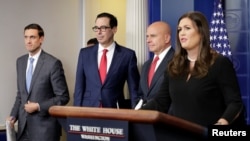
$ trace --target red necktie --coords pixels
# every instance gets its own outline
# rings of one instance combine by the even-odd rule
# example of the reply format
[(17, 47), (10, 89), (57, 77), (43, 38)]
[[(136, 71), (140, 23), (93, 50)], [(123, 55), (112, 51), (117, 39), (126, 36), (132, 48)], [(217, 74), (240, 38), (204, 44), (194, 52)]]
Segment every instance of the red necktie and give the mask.
[(99, 70), (99, 73), (102, 84), (103, 84), (106, 77), (107, 69), (107, 59), (106, 54), (108, 50), (106, 49), (104, 49), (103, 52), (101, 59)]
[(159, 59), (159, 58), (160, 57), (156, 56), (151, 64), (150, 69), (148, 75), (148, 87), (150, 87), (152, 79), (154, 75), (155, 69), (157, 62)]

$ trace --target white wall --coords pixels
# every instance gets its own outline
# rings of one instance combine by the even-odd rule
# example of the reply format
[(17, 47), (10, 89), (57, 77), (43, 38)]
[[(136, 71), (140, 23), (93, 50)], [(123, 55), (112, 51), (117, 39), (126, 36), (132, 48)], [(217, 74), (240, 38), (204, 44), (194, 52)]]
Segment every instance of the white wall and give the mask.
[(82, 26), (82, 6), (84, 2), (81, 0), (0, 0), (0, 16), (1, 20), (0, 25), (0, 63), (1, 67), (0, 76), (0, 128), (3, 127), (6, 118), (9, 114), (14, 102), (16, 94), (16, 70), (15, 65), (17, 57), (27, 53), (24, 45), (23, 30), (25, 26), (31, 23), (37, 23), (41, 25), (45, 32), (45, 40), (42, 48), (46, 51), (52, 54), (61, 60), (63, 64), (71, 96), (71, 100), (70, 105), (72, 102), (72, 96), (74, 87), (76, 64), (79, 50), (82, 46), (82, 34), (83, 30)]

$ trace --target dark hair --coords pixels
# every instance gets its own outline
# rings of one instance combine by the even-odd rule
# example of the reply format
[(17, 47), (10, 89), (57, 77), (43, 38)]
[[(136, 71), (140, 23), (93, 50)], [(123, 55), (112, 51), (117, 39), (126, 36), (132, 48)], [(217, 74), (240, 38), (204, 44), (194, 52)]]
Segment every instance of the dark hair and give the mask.
[(118, 24), (117, 19), (115, 16), (109, 13), (103, 12), (105, 13), (101, 13), (97, 15), (96, 19), (100, 18), (105, 17), (109, 18), (110, 22), (109, 23), (111, 28), (116, 27), (117, 27)]
[(24, 31), (28, 29), (34, 29), (38, 30), (38, 34), (40, 38), (41, 37), (44, 36), (44, 32), (42, 28), (39, 24), (33, 23), (28, 25), (24, 28)]
[(208, 70), (209, 67), (213, 64), (217, 54), (214, 50), (211, 49), (210, 44), (210, 34), (208, 22), (205, 16), (200, 12), (196, 11), (191, 11), (193, 12), (188, 12), (184, 14), (180, 17), (178, 21), (178, 25), (183, 18), (187, 18), (190, 19), (197, 28), (199, 33), (201, 37), (199, 53), (193, 70), (189, 70), (189, 62), (187, 58), (187, 51), (183, 48), (182, 47), (179, 38), (179, 31), (177, 27), (175, 52), (175, 56), (169, 65), (169, 68), (168, 68), (170, 75), (174, 76), (178, 76), (178, 75), (190, 73), (194, 76), (199, 77), (197, 78), (203, 77), (207, 74)]
[(97, 44), (98, 42), (97, 38), (92, 38), (87, 41), (87, 45), (90, 44)]

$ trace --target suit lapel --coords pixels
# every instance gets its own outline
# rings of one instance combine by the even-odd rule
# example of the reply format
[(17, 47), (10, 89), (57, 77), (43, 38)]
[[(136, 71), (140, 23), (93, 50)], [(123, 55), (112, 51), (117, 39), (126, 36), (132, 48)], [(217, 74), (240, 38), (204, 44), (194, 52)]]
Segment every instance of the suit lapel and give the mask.
[(151, 88), (154, 84), (155, 86), (155, 84), (163, 72), (167, 69), (167, 65), (166, 65), (168, 60), (167, 59), (165, 56), (164, 60), (162, 60), (161, 64), (159, 66), (154, 75), (151, 83)]
[[(143, 84), (145, 88), (148, 88), (146, 89), (147, 91), (151, 88), (148, 87), (148, 77), (150, 66), (153, 60), (153, 58), (152, 58), (147, 62), (148, 63), (144, 65), (146, 65), (145, 68), (146, 73), (145, 71), (145, 77), (141, 77), (145, 79), (144, 82), (144, 84)], [(153, 82), (152, 80), (151, 84)]]
[(106, 79), (104, 83), (105, 84), (110, 78), (113, 74), (114, 72), (118, 71), (120, 64), (121, 64), (122, 54), (120, 50), (120, 46), (116, 44), (115, 49), (111, 63), (110, 67), (108, 71)]
[(98, 55), (98, 47), (99, 45), (98, 44), (94, 45), (94, 46), (90, 48), (85, 48), (88, 50), (84, 50), (83, 53), (84, 56), (88, 56), (81, 59), (85, 59), (81, 61), (84, 63), (82, 64), (88, 65), (88, 67), (89, 69), (83, 71), (92, 71), (87, 73), (95, 74), (94, 75), (94, 79), (96, 80), (100, 80), (98, 81), (97, 81), (101, 86), (102, 84), (99, 74), (98, 59), (97, 61)]
[(20, 64), (21, 68), (19, 68), (21, 72), (21, 80), (23, 81), (22, 86), (23, 84), (22, 88), (25, 88), (26, 92), (28, 93), (26, 89), (26, 71), (28, 59), (29, 55), (26, 55), (24, 59), (23, 60), (22, 62), (21, 60), (21, 66)]
[(152, 80), (150, 88), (151, 87), (153, 87), (161, 75), (167, 68), (168, 63), (172, 57), (174, 53), (173, 49), (171, 47), (170, 49), (165, 56), (159, 66), (154, 75)]

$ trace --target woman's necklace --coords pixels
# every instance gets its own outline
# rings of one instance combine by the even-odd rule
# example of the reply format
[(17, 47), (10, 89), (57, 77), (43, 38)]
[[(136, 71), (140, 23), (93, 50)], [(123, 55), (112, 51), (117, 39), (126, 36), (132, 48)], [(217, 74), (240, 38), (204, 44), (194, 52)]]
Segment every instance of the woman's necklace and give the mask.
[(187, 55), (188, 60), (192, 62), (195, 62), (196, 60), (197, 59), (192, 59), (188, 56)]

